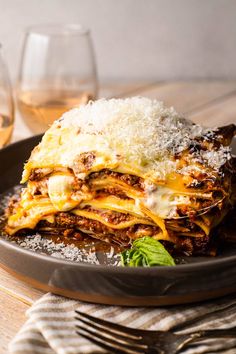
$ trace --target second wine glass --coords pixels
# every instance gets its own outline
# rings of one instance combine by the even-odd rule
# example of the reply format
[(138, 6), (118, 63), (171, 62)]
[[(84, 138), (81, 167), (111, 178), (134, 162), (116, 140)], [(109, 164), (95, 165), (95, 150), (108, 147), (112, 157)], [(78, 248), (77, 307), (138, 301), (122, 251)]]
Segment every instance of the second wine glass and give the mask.
[(79, 25), (48, 25), (46, 26), (35, 26), (30, 28), (26, 34), (20, 66), (17, 88), (17, 99), (20, 112), (24, 120), (32, 132), (36, 134), (44, 132), (54, 120), (58, 118), (66, 111), (97, 97), (97, 81), (96, 68), (93, 47), (89, 31), (83, 28)]
[(6, 146), (10, 141), (12, 134), (13, 130), (14, 118), (14, 106), (12, 94), (12, 90), (9, 76), (7, 68), (5, 63), (2, 58), (2, 56), (0, 53), (0, 148)]

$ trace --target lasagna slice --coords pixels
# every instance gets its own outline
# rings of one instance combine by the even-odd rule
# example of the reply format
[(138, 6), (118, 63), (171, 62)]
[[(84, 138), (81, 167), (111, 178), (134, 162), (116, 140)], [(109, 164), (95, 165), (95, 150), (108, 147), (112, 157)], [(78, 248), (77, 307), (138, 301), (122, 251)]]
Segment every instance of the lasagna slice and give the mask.
[(25, 165), (22, 179), (22, 183), (26, 185), (21, 194), (20, 198), (9, 206), (6, 230), (9, 235), (23, 234), (32, 230), (47, 234), (55, 234), (65, 237), (81, 238), (86, 235), (108, 242), (115, 242), (127, 247), (134, 239), (149, 236), (162, 241), (170, 251), (174, 250), (189, 254), (203, 254), (209, 252), (212, 235), (212, 229), (218, 225), (233, 206), (235, 198), (235, 186), (233, 181), (235, 162), (229, 146), (236, 130), (235, 125), (211, 129), (202, 127), (182, 117), (172, 108), (165, 108), (161, 102), (140, 97), (123, 99), (99, 100), (69, 111), (53, 124), (43, 137), (41, 143), (35, 147)]

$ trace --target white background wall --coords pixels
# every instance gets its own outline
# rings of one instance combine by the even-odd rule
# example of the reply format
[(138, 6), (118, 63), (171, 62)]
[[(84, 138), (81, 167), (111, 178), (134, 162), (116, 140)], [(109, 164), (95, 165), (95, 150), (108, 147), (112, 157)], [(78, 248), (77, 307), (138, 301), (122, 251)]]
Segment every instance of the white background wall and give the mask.
[(3, 46), (2, 52), (9, 67), (12, 78), (16, 76), (24, 30), (29, 25), (42, 23), (78, 22), (91, 29), (96, 52), (99, 76), (103, 79), (145, 79), (157, 79), (203, 77), (224, 77), (229, 78), (236, 77), (236, 0), (0, 0), (0, 41)]

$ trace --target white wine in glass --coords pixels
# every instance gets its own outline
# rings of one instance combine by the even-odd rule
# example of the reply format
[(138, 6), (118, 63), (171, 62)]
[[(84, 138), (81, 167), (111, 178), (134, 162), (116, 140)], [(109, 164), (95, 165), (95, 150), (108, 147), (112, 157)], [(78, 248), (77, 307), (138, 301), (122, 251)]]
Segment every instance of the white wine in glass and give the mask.
[(0, 148), (6, 146), (10, 141), (12, 134), (13, 130), (14, 118), (14, 106), (12, 94), (12, 90), (9, 77), (8, 71), (6, 66), (0, 54)]
[(97, 94), (97, 79), (95, 62), (93, 48), (89, 32), (78, 25), (50, 25), (46, 26), (35, 26), (29, 29), (26, 35), (20, 67), (17, 88), (17, 99), (20, 112), (24, 120), (33, 133), (42, 133), (51, 125), (54, 120), (58, 118), (66, 111), (96, 98)]

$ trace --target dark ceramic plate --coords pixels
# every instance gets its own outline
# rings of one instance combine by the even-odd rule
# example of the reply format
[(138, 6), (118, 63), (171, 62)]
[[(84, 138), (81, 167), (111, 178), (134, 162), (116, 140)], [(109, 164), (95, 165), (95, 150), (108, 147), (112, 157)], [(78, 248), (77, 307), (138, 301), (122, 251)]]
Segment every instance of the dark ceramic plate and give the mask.
[[(48, 254), (41, 254), (41, 251), (30, 251), (8, 240), (0, 237), (0, 263), (2, 267), (17, 277), (29, 283), (34, 287), (66, 296), (90, 302), (119, 305), (142, 306), (164, 305), (177, 304), (200, 301), (225, 295), (236, 291), (236, 247), (226, 246), (222, 251), (220, 255), (214, 258), (208, 257), (198, 257), (179, 260), (180, 264), (175, 267), (129, 268), (114, 265), (114, 257), (107, 258), (107, 250), (98, 250), (96, 254), (99, 264), (90, 264), (86, 260), (72, 261), (54, 257)], [(0, 204), (3, 200), (3, 196), (19, 182), (24, 162), (29, 156), (32, 149), (39, 141), (42, 136), (36, 136), (11, 145), (0, 151)]]

